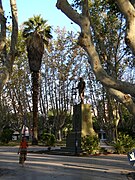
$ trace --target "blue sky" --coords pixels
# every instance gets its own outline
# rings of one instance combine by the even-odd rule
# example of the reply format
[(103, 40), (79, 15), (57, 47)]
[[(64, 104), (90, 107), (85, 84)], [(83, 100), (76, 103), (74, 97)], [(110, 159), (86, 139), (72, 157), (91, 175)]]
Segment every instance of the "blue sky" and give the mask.
[[(75, 23), (71, 24), (72, 21), (65, 16), (61, 11), (56, 8), (56, 4), (57, 0), (20, 0), (16, 0), (17, 4), (18, 12), (18, 16), (19, 24), (20, 26), (23, 22), (29, 20), (27, 19), (34, 16), (32, 15), (37, 15), (41, 14), (41, 18), (42, 17), (46, 20), (47, 20), (49, 25), (51, 25), (54, 29), (58, 26), (62, 28), (64, 27), (67, 29), (65, 30), (77, 32), (79, 29), (79, 28)], [(5, 10), (5, 13), (7, 16), (10, 10), (10, 6), (9, 4), (10, 0), (4, 0), (2, 1), (3, 5), (3, 9)]]

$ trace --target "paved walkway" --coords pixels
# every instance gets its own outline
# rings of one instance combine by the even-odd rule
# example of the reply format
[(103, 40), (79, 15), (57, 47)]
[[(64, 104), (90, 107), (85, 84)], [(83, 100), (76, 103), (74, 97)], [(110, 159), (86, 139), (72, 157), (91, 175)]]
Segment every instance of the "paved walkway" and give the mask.
[[(22, 180), (20, 179), (27, 180), (134, 180), (129, 174), (135, 172), (135, 167), (131, 167), (129, 163), (126, 155), (119, 155), (115, 154), (95, 156), (84, 157), (66, 156), (56, 155), (40, 154), (32, 153), (28, 153), (27, 162), (26, 160), (26, 165), (23, 169), (18, 163), (18, 154), (17, 156), (18, 147), (0, 147), (0, 180)], [(47, 150), (47, 148), (39, 146), (29, 146), (29, 150), (34, 152), (43, 150)]]

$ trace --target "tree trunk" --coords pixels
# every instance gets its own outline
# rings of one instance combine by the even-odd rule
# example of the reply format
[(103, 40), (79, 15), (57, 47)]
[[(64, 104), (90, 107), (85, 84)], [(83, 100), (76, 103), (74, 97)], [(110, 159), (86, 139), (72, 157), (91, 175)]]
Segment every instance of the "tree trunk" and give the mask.
[(2, 4), (2, 1), (0, 1), (0, 26), (1, 24), (0, 33), (0, 58), (3, 64), (3, 65), (0, 69), (0, 91), (2, 91), (3, 87), (7, 82), (9, 79), (12, 72), (12, 69), (15, 58), (16, 50), (16, 46), (18, 39), (18, 15), (17, 11), (16, 0), (10, 0), (11, 11), (12, 21), (11, 25), (12, 23), (11, 41), (10, 46), (6, 47), (6, 17), (4, 16), (4, 12)]
[(39, 87), (39, 72), (32, 72), (32, 93), (33, 109), (33, 132), (32, 143), (33, 145), (37, 145), (38, 143), (38, 103)]
[[(125, 81), (122, 81), (118, 80), (111, 76), (109, 76), (102, 66), (98, 53), (92, 40), (91, 24), (90, 19), (89, 9), (88, 0), (84, 1), (83, 4), (82, 10), (82, 14), (77, 13), (77, 11), (73, 9), (67, 0), (57, 0), (56, 7), (61, 10), (64, 14), (74, 22), (80, 26), (81, 31), (80, 35), (78, 39), (78, 44), (87, 52), (88, 56), (88, 60), (95, 75), (97, 79), (101, 82), (104, 87), (108, 88), (109, 93), (116, 99), (124, 105), (134, 117), (135, 119), (135, 104), (133, 99), (135, 98), (135, 93), (134, 88), (135, 90), (135, 84), (130, 83)], [(116, 1), (121, 11), (125, 16), (127, 21), (127, 33), (126, 40), (128, 41), (127, 45), (128, 44), (134, 54), (135, 54), (135, 37), (134, 33), (135, 29), (135, 10), (129, 0), (118, 0)]]

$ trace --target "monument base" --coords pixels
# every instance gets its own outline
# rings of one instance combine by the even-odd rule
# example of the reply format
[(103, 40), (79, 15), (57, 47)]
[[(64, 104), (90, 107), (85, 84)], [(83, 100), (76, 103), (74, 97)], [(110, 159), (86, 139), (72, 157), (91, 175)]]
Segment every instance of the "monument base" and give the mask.
[(66, 145), (65, 149), (66, 151), (75, 152), (75, 154), (81, 153), (82, 152), (81, 145), (82, 137), (87, 136), (85, 135), (89, 135), (93, 133), (94, 133), (92, 121), (91, 110), (91, 106), (88, 104), (77, 104), (79, 105), (74, 105), (73, 110), (73, 129), (67, 136), (66, 141)]
[(66, 149), (69, 151), (75, 152), (75, 154), (82, 152), (81, 147), (81, 132), (70, 132), (70, 134), (68, 134), (66, 141)]

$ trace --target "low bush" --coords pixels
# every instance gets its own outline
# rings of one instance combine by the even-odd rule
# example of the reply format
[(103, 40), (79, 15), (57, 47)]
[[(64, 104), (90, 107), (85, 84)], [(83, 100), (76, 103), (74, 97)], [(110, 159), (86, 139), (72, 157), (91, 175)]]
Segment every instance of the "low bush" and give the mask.
[(120, 154), (125, 153), (126, 153), (132, 150), (132, 148), (134, 148), (135, 147), (135, 143), (133, 138), (127, 134), (121, 133), (119, 133), (118, 136), (118, 138), (116, 142), (114, 142), (114, 146), (116, 153)]
[(97, 136), (92, 136), (86, 135), (88, 136), (84, 136), (82, 139), (82, 144), (81, 144), (83, 152), (87, 153), (88, 154), (93, 154), (97, 152), (95, 151), (98, 151), (100, 149), (99, 144), (99, 140)]
[(56, 141), (55, 136), (53, 134), (47, 133), (44, 132), (41, 137), (42, 142), (47, 146), (54, 146)]
[(0, 139), (0, 141), (3, 143), (7, 143), (5, 144), (9, 143), (10, 139), (11, 141), (12, 139), (13, 130), (9, 129), (10, 128), (6, 128), (4, 129), (3, 130), (1, 134)]

